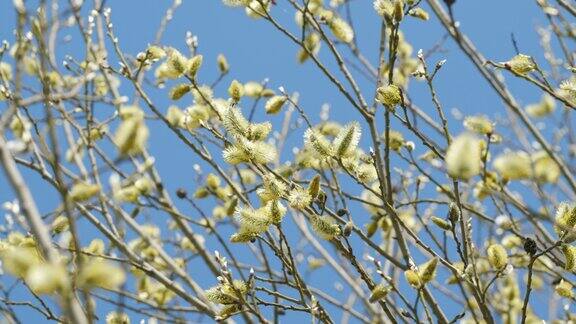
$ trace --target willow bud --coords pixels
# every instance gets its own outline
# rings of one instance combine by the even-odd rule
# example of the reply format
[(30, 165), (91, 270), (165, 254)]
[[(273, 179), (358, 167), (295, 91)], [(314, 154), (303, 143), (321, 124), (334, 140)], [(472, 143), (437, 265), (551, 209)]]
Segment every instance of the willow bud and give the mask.
[(212, 173), (210, 173), (209, 175), (208, 173), (206, 180), (206, 184), (210, 189), (214, 190), (219, 187), (221, 182), (220, 178), (216, 175)]
[(147, 55), (150, 59), (153, 62), (163, 58), (166, 56), (166, 52), (160, 47), (152, 45), (153, 46), (148, 47), (147, 51)]
[(576, 267), (576, 247), (568, 245), (564, 245), (562, 248), (566, 261), (565, 266), (564, 268), (568, 271), (574, 271)]
[(344, 20), (342, 18), (336, 17), (328, 21), (328, 25), (330, 29), (336, 38), (341, 41), (345, 43), (351, 43), (354, 37), (354, 32), (350, 25)]
[(354, 227), (354, 223), (352, 221), (348, 221), (345, 225), (342, 231), (342, 233), (345, 237), (349, 237), (350, 236), (352, 232)]
[(189, 77), (195, 78), (196, 75), (203, 62), (203, 56), (201, 55), (196, 55), (187, 61), (187, 68), (185, 72)]
[(469, 130), (483, 135), (488, 134), (492, 134), (494, 131), (494, 124), (487, 118), (483, 116), (469, 116), (464, 119), (464, 126)]
[(320, 179), (321, 181), (320, 175), (317, 174), (310, 182), (309, 186), (308, 187), (308, 191), (313, 201), (317, 197), (320, 190)]
[(422, 282), (419, 275), (416, 271), (409, 269), (404, 272), (404, 275), (406, 280), (412, 287), (417, 289), (421, 288), (422, 284)]
[(396, 22), (400, 22), (403, 19), (404, 15), (404, 4), (402, 0), (396, 0), (394, 4), (394, 10), (393, 12), (394, 18)]
[(219, 54), (217, 57), (217, 62), (218, 68), (221, 74), (227, 74), (230, 68), (229, 64), (226, 58), (223, 54)]
[(419, 276), (422, 283), (423, 284), (427, 283), (431, 281), (435, 278), (436, 274), (436, 270), (438, 262), (438, 258), (434, 258), (419, 266)]
[(170, 90), (169, 95), (172, 100), (178, 100), (180, 99), (191, 90), (191, 85), (187, 84), (180, 84), (175, 86)]
[(228, 89), (228, 93), (231, 98), (234, 102), (238, 102), (244, 94), (244, 87), (241, 83), (236, 80), (233, 80), (230, 85)]
[(431, 219), (432, 222), (441, 229), (447, 231), (451, 230), (451, 224), (447, 221), (441, 218), (434, 216), (432, 216)]
[(373, 288), (369, 298), (369, 303), (373, 303), (385, 298), (392, 289), (392, 287), (384, 284), (379, 284)]
[(561, 280), (560, 282), (555, 288), (556, 293), (561, 297), (573, 299), (575, 295), (573, 291), (573, 285), (568, 282), (564, 280)]
[(287, 97), (283, 95), (278, 95), (274, 96), (269, 99), (268, 100), (265, 105), (265, 110), (267, 114), (275, 114), (279, 112), (287, 100)]
[(423, 9), (419, 7), (412, 9), (407, 13), (411, 16), (422, 20), (425, 21), (429, 20), (429, 14)]
[(58, 234), (68, 230), (69, 226), (68, 218), (63, 215), (59, 215), (61, 216), (56, 217), (52, 223), (51, 225), (51, 229), (53, 233)]
[(69, 196), (70, 199), (75, 202), (80, 202), (88, 200), (93, 197), (97, 195), (100, 191), (100, 186), (94, 184), (90, 184), (83, 182), (81, 182), (76, 184), (70, 189)]

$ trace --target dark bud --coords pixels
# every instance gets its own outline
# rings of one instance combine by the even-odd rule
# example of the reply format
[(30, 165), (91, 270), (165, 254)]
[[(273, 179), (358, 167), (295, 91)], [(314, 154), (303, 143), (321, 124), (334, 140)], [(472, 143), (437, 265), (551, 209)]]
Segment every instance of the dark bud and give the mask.
[(350, 221), (345, 224), (345, 225), (342, 232), (345, 237), (349, 237), (351, 235), (354, 225), (352, 221)]
[(453, 203), (451, 203), (449, 207), (449, 212), (448, 217), (450, 221), (453, 224), (457, 223), (459, 221), (460, 217), (460, 212), (457, 205)]
[(254, 239), (253, 237), (250, 241), (251, 243), (255, 243), (256, 241), (255, 237)]
[(347, 214), (348, 214), (348, 210), (346, 209), (340, 209), (337, 211), (337, 215), (342, 217), (343, 216)]
[(537, 244), (534, 240), (530, 238), (526, 238), (524, 242), (524, 249), (528, 254), (532, 256), (536, 254), (538, 250)]
[(176, 192), (176, 196), (180, 199), (183, 199), (187, 197), (187, 192), (186, 190), (182, 188), (178, 188)]
[(463, 313), (461, 313), (457, 315), (452, 319), (451, 323), (454, 323), (463, 318), (466, 314), (464, 311)]

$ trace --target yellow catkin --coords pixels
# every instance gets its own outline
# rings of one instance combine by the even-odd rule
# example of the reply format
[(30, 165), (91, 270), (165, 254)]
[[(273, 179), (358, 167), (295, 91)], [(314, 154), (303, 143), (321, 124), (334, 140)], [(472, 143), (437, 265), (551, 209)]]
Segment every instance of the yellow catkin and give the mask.
[(435, 278), (436, 274), (436, 270), (438, 262), (438, 258), (434, 258), (419, 266), (419, 275), (420, 279), (423, 284), (427, 283), (431, 281)]
[(376, 100), (387, 108), (392, 110), (398, 105), (402, 102), (402, 94), (399, 87), (393, 84), (377, 88), (377, 93)]
[(536, 66), (533, 60), (530, 56), (522, 54), (517, 54), (519, 55), (514, 56), (511, 60), (505, 63), (505, 66), (509, 69), (518, 74), (524, 75), (536, 69)]
[(524, 152), (518, 151), (516, 152), (511, 152), (505, 153), (500, 155), (494, 160), (493, 165), (496, 170), (501, 177), (506, 180), (518, 180), (531, 178), (533, 174), (532, 162), (530, 156)]
[(508, 255), (504, 247), (498, 244), (493, 244), (488, 247), (487, 252), (488, 260), (491, 266), (496, 270), (501, 270), (507, 265), (508, 261)]
[(562, 279), (558, 285), (556, 285), (555, 290), (558, 295), (562, 297), (567, 298), (574, 299), (575, 295), (573, 291), (573, 285), (568, 282)]
[(100, 187), (95, 184), (91, 184), (83, 182), (79, 182), (72, 187), (69, 192), (69, 197), (72, 201), (79, 202), (85, 201), (97, 195), (100, 191)]
[(310, 195), (312, 199), (315, 199), (317, 197), (320, 190), (320, 183), (321, 179), (320, 175), (316, 174), (314, 177), (310, 182), (309, 186), (308, 187), (308, 192)]
[(265, 110), (267, 114), (276, 114), (280, 111), (287, 100), (287, 97), (282, 95), (276, 95), (267, 100), (266, 104), (265, 105)]
[(84, 264), (77, 278), (78, 286), (84, 288), (92, 288), (99, 287), (107, 289), (117, 289), (125, 280), (126, 276), (123, 270), (120, 268), (107, 261), (95, 259)]
[(417, 288), (417, 289), (421, 288), (422, 284), (422, 282), (419, 275), (416, 271), (409, 269), (404, 272), (404, 275), (406, 280), (413, 288)]
[(341, 129), (339, 133), (334, 140), (333, 145), (337, 157), (342, 158), (352, 155), (356, 149), (360, 140), (361, 132), (360, 124), (357, 122), (352, 122)]
[(331, 240), (335, 238), (341, 234), (340, 227), (332, 221), (332, 219), (327, 216), (312, 215), (310, 219), (314, 232), (324, 239), (327, 240)]
[(561, 248), (564, 254), (566, 260), (564, 268), (568, 271), (574, 271), (576, 267), (576, 247), (569, 245), (565, 245)]
[(383, 284), (379, 284), (374, 287), (369, 297), (369, 302), (373, 303), (385, 298), (392, 289), (391, 286), (390, 286)]
[(44, 263), (33, 267), (27, 272), (25, 280), (31, 290), (37, 294), (50, 294), (61, 291), (67, 287), (67, 273), (64, 267), (60, 264)]
[(458, 179), (467, 180), (480, 173), (482, 165), (481, 154), (481, 150), (479, 142), (472, 134), (464, 133), (454, 139), (448, 148), (445, 157), (448, 174), (452, 177)]

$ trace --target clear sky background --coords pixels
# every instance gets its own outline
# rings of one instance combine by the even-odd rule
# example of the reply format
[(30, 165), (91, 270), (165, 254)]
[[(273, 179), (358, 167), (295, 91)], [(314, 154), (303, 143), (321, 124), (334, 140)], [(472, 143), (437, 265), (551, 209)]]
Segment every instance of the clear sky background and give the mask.
[[(187, 30), (199, 37), (199, 53), (204, 54), (204, 63), (198, 79), (209, 84), (217, 77), (216, 55), (223, 52), (231, 64), (231, 72), (216, 95), (224, 96), (227, 85), (234, 78), (243, 81), (270, 79), (271, 88), (284, 86), (288, 92), (300, 92), (300, 103), (313, 118), (317, 119), (322, 104), (330, 103), (332, 116), (341, 121), (359, 119), (359, 115), (329, 83), (311, 62), (301, 65), (296, 62), (297, 48), (267, 22), (248, 18), (243, 10), (225, 7), (219, 0), (183, 0), (182, 6), (177, 10), (160, 44), (185, 49), (184, 37)], [(545, 20), (534, 1), (524, 0), (458, 0), (455, 6), (455, 15), (465, 32), (489, 60), (504, 61), (515, 55), (510, 34), (515, 35), (521, 52), (539, 58), (540, 49), (536, 27), (543, 24)], [(503, 105), (469, 62), (449, 39), (443, 46), (443, 51), (430, 57), (431, 65), (442, 59), (448, 60), (436, 80), (438, 95), (446, 109), (456, 108), (467, 114), (505, 115)], [(109, 0), (106, 5), (111, 7), (115, 31), (125, 52), (135, 54), (146, 49), (148, 43), (153, 41), (162, 16), (172, 2), (165, 0)], [(194, 190), (192, 164), (200, 162), (171, 133), (151, 124), (152, 134), (149, 145), (151, 151), (157, 158), (159, 170), (170, 190), (183, 186)], [(376, 65), (380, 21), (373, 9), (371, 0), (353, 0), (352, 11), (361, 51)], [(409, 18), (402, 28), (415, 53), (420, 47), (425, 51), (439, 42), (445, 33), (432, 14), (429, 23)], [(55, 193), (43, 190), (47, 187), (35, 174), (24, 172), (42, 211), (49, 211), (55, 207)], [(14, 14), (9, 0), (0, 0), (0, 39), (6, 39), (13, 43)], [(411, 81), (410, 93), (416, 104), (435, 117), (434, 108), (423, 84)], [(511, 89), (522, 105), (539, 100), (540, 94), (527, 86), (512, 82)], [(278, 0), (278, 5), (272, 9), (274, 15), (294, 29), (293, 12), (284, 0)], [(78, 55), (82, 51), (76, 45), (81, 41), (73, 28), (70, 33), (74, 38), (71, 43), (59, 46), (59, 55), (63, 58), (65, 54)], [(6, 187), (4, 177), (0, 174), (0, 202), (14, 199), (13, 192)], [(165, 92), (152, 92), (155, 103), (164, 110), (171, 104)], [(375, 87), (359, 76), (360, 85), (365, 95), (370, 96)], [(302, 145), (301, 137), (295, 137), (292, 145)], [(202, 283), (207, 287), (216, 283), (211, 279)], [(133, 90), (128, 86), (125, 95), (133, 95)], [(315, 280), (330, 282), (334, 279), (329, 277)], [(260, 111), (256, 118), (262, 120), (266, 118)], [(460, 128), (461, 123), (454, 123), (453, 131)], [(275, 123), (282, 117), (274, 117)], [(0, 109), (6, 108), (0, 102)], [(328, 67), (335, 68), (331, 62)]]

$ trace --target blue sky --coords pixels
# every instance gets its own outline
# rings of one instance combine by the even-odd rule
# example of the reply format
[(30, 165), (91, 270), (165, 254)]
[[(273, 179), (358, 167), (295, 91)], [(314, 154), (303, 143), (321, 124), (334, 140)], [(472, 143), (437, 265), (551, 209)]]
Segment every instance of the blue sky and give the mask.
[[(204, 63), (198, 79), (209, 84), (217, 77), (216, 55), (224, 53), (231, 64), (231, 72), (217, 94), (224, 96), (227, 83), (235, 78), (243, 82), (253, 80), (258, 81), (269, 78), (272, 89), (282, 86), (290, 92), (299, 92), (301, 104), (312, 118), (317, 119), (322, 104), (330, 103), (332, 116), (341, 121), (359, 119), (359, 115), (327, 81), (310, 62), (300, 66), (296, 61), (297, 48), (266, 22), (248, 18), (243, 10), (225, 7), (219, 0), (184, 0), (182, 6), (177, 10), (160, 44), (185, 49), (184, 35), (188, 30), (199, 37), (199, 53), (204, 54)], [(455, 7), (455, 14), (465, 32), (489, 60), (504, 61), (515, 54), (510, 35), (515, 34), (521, 52), (539, 57), (540, 47), (535, 28), (545, 21), (534, 1), (520, 0), (459, 0)], [(446, 109), (457, 108), (468, 114), (504, 114), (502, 103), (478, 74), (472, 64), (457, 49), (449, 39), (442, 47), (446, 50), (430, 58), (431, 64), (440, 59), (448, 60), (436, 80), (437, 92)], [(125, 52), (133, 54), (143, 51), (154, 38), (161, 18), (172, 1), (146, 0), (111, 0), (106, 3), (111, 7), (115, 31)], [(152, 135), (149, 146), (152, 154), (156, 156), (160, 173), (171, 190), (181, 186), (194, 188), (193, 163), (200, 163), (171, 133), (160, 128), (152, 126)], [(375, 65), (376, 61), (380, 22), (369, 0), (354, 0), (352, 8), (360, 49)], [(445, 33), (433, 16), (429, 23), (411, 19), (406, 22), (403, 31), (416, 52), (420, 48), (427, 50), (436, 44)], [(44, 192), (45, 186), (39, 178), (28, 172), (24, 172), (42, 211), (46, 212), (54, 208), (54, 192)], [(0, 1), (0, 39), (13, 40), (14, 16), (10, 0)], [(434, 108), (423, 83), (412, 82), (410, 93), (416, 103), (433, 116)], [(522, 105), (539, 99), (540, 94), (523, 85), (511, 82), (511, 89)], [(293, 13), (284, 0), (279, 0), (272, 13), (282, 22), (294, 28)], [(74, 41), (59, 47), (59, 55), (78, 55), (82, 51), (76, 45), (80, 40), (75, 32), (71, 30)], [(164, 109), (170, 105), (166, 92), (151, 91), (155, 104)], [(359, 76), (359, 83), (364, 93), (369, 96), (375, 87)], [(0, 202), (13, 199), (13, 192), (0, 189)], [(329, 277), (318, 279), (320, 284), (326, 284), (334, 279)], [(294, 137), (292, 145), (301, 145), (301, 137)], [(130, 96), (134, 91), (127, 86), (124, 93)], [(453, 122), (453, 130), (461, 129), (460, 123)], [(259, 112), (257, 119), (269, 118)], [(6, 180), (0, 174), (0, 186)], [(333, 63), (327, 63), (330, 68), (336, 67)], [(216, 283), (210, 280), (205, 286)], [(276, 124), (280, 117), (273, 119)]]

